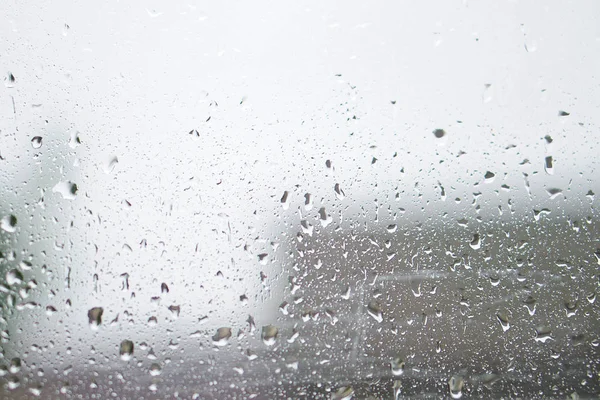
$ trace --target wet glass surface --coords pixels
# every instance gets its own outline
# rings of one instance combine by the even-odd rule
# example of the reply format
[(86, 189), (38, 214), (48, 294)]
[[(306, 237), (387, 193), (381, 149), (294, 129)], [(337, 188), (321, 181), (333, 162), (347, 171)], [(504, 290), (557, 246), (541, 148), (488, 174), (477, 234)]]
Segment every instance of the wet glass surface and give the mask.
[(443, 1), (429, 2), (250, 2), (222, 3), (104, 2), (6, 2), (0, 4), (0, 315), (0, 398), (370, 399), (439, 398), (592, 398), (600, 392), (600, 328), (597, 292), (600, 284), (599, 147), (600, 4), (596, 2)]

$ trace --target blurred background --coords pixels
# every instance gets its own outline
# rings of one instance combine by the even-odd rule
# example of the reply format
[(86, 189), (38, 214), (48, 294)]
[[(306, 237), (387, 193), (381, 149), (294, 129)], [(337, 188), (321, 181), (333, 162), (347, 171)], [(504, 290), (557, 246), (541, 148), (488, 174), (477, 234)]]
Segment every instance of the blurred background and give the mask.
[(78, 2), (5, 2), (0, 5), (0, 165), (0, 397), (9, 399), (44, 398), (183, 398), (208, 399), (593, 398), (600, 390), (598, 285), (600, 256), (598, 146), (600, 3), (593, 2), (452, 1), (425, 2), (208, 2), (109, 1), (91, 6)]

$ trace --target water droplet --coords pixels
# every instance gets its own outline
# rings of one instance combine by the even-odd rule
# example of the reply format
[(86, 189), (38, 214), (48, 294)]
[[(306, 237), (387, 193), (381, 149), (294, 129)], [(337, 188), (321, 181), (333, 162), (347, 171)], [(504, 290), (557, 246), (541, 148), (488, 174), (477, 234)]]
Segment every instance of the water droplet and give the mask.
[(69, 142), (69, 145), (73, 150), (81, 144), (81, 140), (79, 136), (79, 132), (77, 131), (73, 131), (71, 134)]
[(571, 317), (575, 315), (576, 315), (578, 303), (575, 301), (566, 301), (564, 304), (566, 312), (567, 317)]
[(31, 140), (31, 144), (34, 149), (39, 149), (42, 145), (42, 137), (40, 136), (34, 136)]
[(64, 199), (72, 200), (76, 198), (77, 194), (78, 188), (76, 184), (70, 181), (63, 181), (65, 182), (60, 182), (55, 185), (52, 190), (53, 192), (61, 194)]
[(334, 190), (336, 194), (336, 196), (338, 200), (342, 200), (345, 198), (345, 194), (343, 190), (341, 188), (339, 183), (336, 183), (334, 187)]
[(14, 376), (12, 376), (7, 379), (7, 387), (9, 390), (13, 390), (17, 389), (20, 385), (20, 381), (18, 377)]
[(287, 210), (289, 207), (289, 193), (288, 191), (284, 191), (284, 193), (280, 201), (284, 210)]
[(267, 325), (262, 328), (262, 339), (264, 344), (268, 346), (270, 346), (275, 345), (278, 334), (278, 328), (272, 325)]
[(483, 103), (488, 103), (492, 101), (493, 97), (493, 88), (491, 84), (484, 84), (484, 88), (482, 96)]
[(498, 286), (500, 281), (500, 280), (499, 276), (495, 275), (490, 275), (489, 279), (492, 286)]
[(595, 302), (596, 298), (596, 294), (597, 293), (593, 292), (586, 297), (589, 303), (592, 304)]
[(473, 238), (471, 242), (469, 243), (471, 248), (475, 250), (476, 250), (480, 249), (481, 245), (480, 237), (477, 233), (473, 235)]
[(552, 340), (551, 331), (550, 327), (544, 326), (539, 326), (535, 328), (536, 334), (535, 341), (544, 343), (549, 340)]
[(562, 110), (559, 110), (558, 112), (558, 116), (561, 117), (565, 117), (570, 115), (570, 113)]
[(484, 176), (484, 179), (485, 183), (491, 183), (494, 181), (495, 177), (495, 173), (488, 171), (487, 171)]
[(16, 216), (12, 215), (8, 215), (4, 217), (3, 217), (1, 221), (0, 222), (0, 228), (9, 233), (14, 233), (16, 230), (17, 220)]
[(10, 360), (9, 368), (8, 369), (10, 373), (14, 374), (18, 373), (21, 369), (22, 364), (20, 358), (15, 357)]
[(98, 327), (102, 322), (103, 308), (101, 307), (93, 307), (95, 308), (91, 308), (88, 312), (88, 318), (90, 326), (93, 329), (97, 329)]
[(41, 395), (42, 389), (40, 386), (33, 386), (35, 387), (31, 387), (28, 389), (31, 394), (36, 397), (38, 397)]
[(553, 199), (557, 197), (561, 194), (562, 194), (562, 189), (556, 188), (550, 188), (545, 190), (547, 191), (547, 192), (550, 197), (550, 199)]
[(332, 217), (328, 215), (324, 207), (320, 207), (319, 212), (320, 220), (322, 227), (326, 227), (333, 221)]
[(531, 316), (533, 316), (535, 314), (536, 308), (536, 301), (532, 296), (528, 296), (524, 301), (524, 307), (526, 307), (527, 308), (530, 315)]
[(110, 174), (115, 168), (119, 161), (117, 157), (115, 156), (111, 156), (104, 166), (104, 171), (106, 174)]
[(168, 307), (168, 309), (171, 313), (171, 314), (174, 318), (178, 318), (180, 314), (181, 308), (179, 305), (172, 305)]
[(464, 381), (462, 377), (458, 376), (453, 376), (448, 380), (448, 385), (451, 397), (454, 399), (460, 399), (462, 396), (462, 392), (464, 384)]
[(157, 363), (153, 363), (152, 365), (151, 363), (150, 369), (149, 371), (151, 376), (157, 376), (161, 374), (162, 370), (159, 364)]
[(387, 231), (390, 233), (392, 233), (396, 232), (397, 228), (397, 225), (395, 224), (390, 224), (389, 226), (388, 224)]
[(166, 294), (164, 293), (169, 293), (169, 289), (166, 283), (162, 282), (164, 283), (161, 283), (161, 293)]
[(16, 269), (11, 269), (13, 270), (9, 270), (6, 274), (6, 281), (9, 286), (22, 283), (23, 279), (23, 275), (20, 271)]
[(503, 332), (506, 332), (510, 327), (509, 319), (507, 313), (503, 312), (498, 312), (496, 316), (503, 330)]
[(354, 390), (352, 387), (348, 386), (349, 387), (340, 387), (336, 392), (332, 394), (331, 399), (334, 400), (348, 400), (352, 399), (354, 394)]
[(134, 344), (132, 341), (128, 340), (123, 340), (120, 345), (120, 351), (119, 349), (120, 356), (123, 361), (129, 361), (132, 357), (134, 350)]
[(393, 375), (395, 376), (399, 376), (403, 374), (404, 372), (405, 367), (405, 363), (403, 359), (399, 357), (398, 357), (391, 361), (391, 370)]
[(14, 84), (16, 80), (14, 75), (13, 75), (10, 71), (5, 79), (5, 86), (9, 88), (15, 87), (14, 86)]
[(379, 323), (383, 322), (383, 317), (382, 310), (380, 304), (375, 301), (371, 301), (368, 305), (367, 307), (367, 311), (369, 315)]
[(546, 158), (545, 156), (545, 161), (544, 168), (546, 173), (550, 175), (552, 175), (554, 174), (553, 163), (553, 157), (551, 156), (547, 156)]
[(439, 139), (440, 138), (444, 137), (446, 134), (445, 130), (441, 129), (435, 129), (433, 132), (434, 136)]
[(228, 340), (231, 338), (232, 334), (231, 328), (227, 327), (222, 327), (217, 330), (217, 331), (213, 337), (212, 336), (213, 345), (221, 347), (226, 345), (228, 344)]

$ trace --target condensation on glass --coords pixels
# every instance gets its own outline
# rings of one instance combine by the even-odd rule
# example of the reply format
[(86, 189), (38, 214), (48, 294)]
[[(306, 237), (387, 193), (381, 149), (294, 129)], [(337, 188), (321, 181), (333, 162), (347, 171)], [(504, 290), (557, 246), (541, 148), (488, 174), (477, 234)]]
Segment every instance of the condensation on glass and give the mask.
[(598, 219), (600, 99), (600, 3), (590, 0), (573, 2), (469, 1), (403, 2), (166, 2), (136, 0), (124, 2), (1, 2), (0, 16), (0, 398), (372, 399), (437, 398), (589, 398), (600, 392), (600, 313), (596, 299), (600, 280), (600, 223)]

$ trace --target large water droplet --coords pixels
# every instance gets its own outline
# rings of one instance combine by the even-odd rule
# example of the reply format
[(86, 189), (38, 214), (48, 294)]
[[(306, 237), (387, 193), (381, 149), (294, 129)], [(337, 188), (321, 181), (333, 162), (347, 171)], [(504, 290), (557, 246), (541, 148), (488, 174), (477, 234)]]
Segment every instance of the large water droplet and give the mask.
[(380, 323), (383, 321), (383, 317), (382, 310), (380, 304), (375, 301), (371, 301), (368, 305), (367, 307), (367, 311), (370, 316), (378, 322)]
[(21, 365), (22, 365), (20, 358), (16, 357), (10, 360), (9, 368), (8, 368), (10, 373), (14, 374), (18, 373), (21, 369)]
[(536, 341), (544, 343), (549, 340), (552, 340), (551, 331), (550, 327), (544, 326), (539, 326), (535, 328), (536, 332), (535, 342)]
[(104, 166), (104, 172), (108, 174), (110, 174), (114, 169), (118, 163), (119, 162), (117, 157), (115, 156), (111, 156), (113, 157), (110, 157)]
[(545, 172), (550, 175), (552, 175), (554, 174), (553, 163), (553, 158), (552, 156), (548, 156), (546, 157), (545, 158), (545, 165), (544, 163)]
[(120, 345), (120, 351), (119, 349), (120, 356), (123, 361), (129, 361), (132, 357), (134, 350), (134, 345), (132, 341), (128, 340), (123, 340)]
[(441, 129), (435, 129), (433, 132), (434, 136), (439, 139), (440, 138), (444, 137), (446, 134), (445, 130)]
[(52, 190), (53, 192), (58, 193), (65, 199), (72, 200), (76, 198), (77, 194), (78, 188), (76, 184), (70, 181), (63, 181), (65, 182), (60, 182), (55, 185)]
[(348, 386), (349, 387), (340, 387), (336, 392), (332, 394), (331, 399), (334, 400), (348, 400), (352, 399), (354, 394), (354, 390), (352, 387)]
[(511, 328), (510, 327), (509, 319), (507, 313), (503, 312), (498, 312), (496, 316), (504, 332)]
[(264, 344), (268, 346), (273, 346), (276, 342), (277, 337), (278, 333), (278, 328), (272, 325), (267, 325), (262, 328), (262, 339)]
[(464, 385), (464, 381), (462, 377), (458, 376), (453, 376), (448, 380), (448, 385), (451, 397), (454, 399), (460, 399), (462, 396), (462, 390)]
[(14, 233), (16, 230), (17, 220), (16, 216), (12, 215), (7, 215), (0, 220), (0, 228), (9, 233)]
[(530, 315), (531, 316), (533, 316), (535, 314), (536, 308), (536, 301), (532, 296), (528, 296), (524, 301), (524, 307), (526, 307)]
[(22, 274), (19, 270), (15, 269), (10, 269), (6, 274), (6, 280), (7, 284), (11, 286), (13, 285), (22, 283), (23, 279), (23, 275)]
[(403, 359), (399, 357), (396, 358), (391, 361), (391, 370), (393, 375), (395, 376), (399, 376), (403, 374), (404, 372), (405, 367), (405, 363)]
[(160, 365), (158, 363), (154, 363), (150, 366), (150, 370), (149, 371), (151, 376), (156, 376), (160, 375), (162, 370), (161, 369)]
[(231, 328), (227, 327), (222, 327), (217, 330), (217, 331), (214, 336), (213, 334), (212, 340), (214, 345), (219, 347), (227, 345), (229, 339), (231, 338), (232, 334)]
[(34, 149), (39, 149), (42, 145), (42, 140), (43, 140), (41, 136), (34, 136), (31, 140), (31, 144)]
[(101, 307), (93, 307), (95, 308), (91, 308), (88, 312), (88, 316), (90, 327), (93, 329), (97, 329), (98, 327), (102, 322), (103, 308)]
[(471, 242), (469, 243), (471, 248), (475, 250), (476, 250), (480, 249), (481, 245), (480, 237), (477, 233), (473, 235), (473, 238)]

